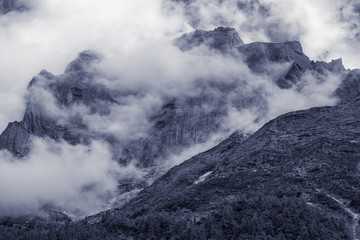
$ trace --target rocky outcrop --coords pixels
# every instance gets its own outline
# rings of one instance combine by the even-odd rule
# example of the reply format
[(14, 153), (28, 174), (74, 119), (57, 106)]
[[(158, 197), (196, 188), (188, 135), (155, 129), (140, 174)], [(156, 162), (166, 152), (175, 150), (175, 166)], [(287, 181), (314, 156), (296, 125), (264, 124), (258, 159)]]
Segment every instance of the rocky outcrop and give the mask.
[(6, 149), (10, 152), (14, 154), (16, 156), (22, 157), (29, 153), (30, 149), (29, 142), (30, 138), (30, 134), (28, 130), (23, 125), (23, 123), (15, 122), (11, 122), (13, 123), (9, 123), (7, 127), (4, 131), (0, 136), (0, 149)]
[(296, 41), (289, 41), (282, 43), (269, 43), (259, 42), (244, 44), (236, 32), (234, 28), (217, 28), (211, 31), (197, 30), (191, 33), (185, 34), (175, 40), (175, 44), (183, 51), (188, 51), (194, 48), (202, 45), (207, 47), (211, 50), (219, 51), (224, 54), (227, 53), (238, 57), (236, 53), (240, 53), (240, 57), (254, 73), (261, 74), (266, 74), (272, 68), (272, 64), (288, 64), (288, 67), (283, 67), (283, 71), (278, 79), (275, 79), (276, 84), (281, 88), (287, 89), (300, 84), (301, 76), (307, 71), (311, 71), (315, 72), (319, 75), (325, 75), (325, 71), (340, 74), (346, 71), (340, 58), (329, 63), (323, 62), (315, 62), (310, 60), (303, 52), (300, 42)]
[(160, 113), (152, 117), (151, 121), (154, 125), (153, 129), (154, 133), (148, 138), (143, 141), (137, 157), (144, 166), (151, 166), (158, 160), (166, 161), (166, 157), (176, 154), (180, 154), (183, 150), (191, 147), (197, 144), (204, 143), (210, 139), (215, 133), (226, 132), (226, 130), (222, 125), (221, 121), (227, 113), (226, 107), (215, 108), (210, 111), (206, 111), (200, 107), (205, 103), (197, 100), (197, 105), (189, 106), (179, 101), (175, 101), (165, 105)]
[(186, 51), (191, 49), (195, 47), (199, 47), (201, 45), (205, 45), (211, 49), (218, 50), (222, 52), (225, 52), (241, 45), (243, 45), (243, 42), (238, 35), (235, 29), (231, 28), (218, 27), (213, 30), (207, 31), (200, 30), (196, 30), (195, 32), (183, 34), (183, 35), (175, 40), (175, 43), (181, 50)]
[(360, 95), (360, 69), (356, 69), (356, 70), (349, 71), (348, 73), (344, 75), (343, 80), (339, 87), (336, 91), (335, 94), (340, 97), (341, 101), (348, 101)]
[(266, 71), (270, 64), (279, 63), (287, 63), (291, 64), (289, 69), (285, 70), (282, 77), (277, 80), (277, 83), (280, 88), (289, 88), (299, 81), (302, 75), (309, 67), (311, 63), (310, 59), (303, 53), (301, 44), (297, 41), (291, 41), (293, 42), (277, 43), (261, 43), (259, 42), (247, 44), (240, 47), (238, 47), (238, 51), (242, 54), (245, 62), (249, 67), (252, 70), (257, 73), (262, 73)]
[(311, 61), (311, 64), (310, 69), (317, 72), (319, 74), (324, 74), (325, 72), (326, 71), (334, 73), (340, 73), (345, 72), (345, 68), (343, 65), (341, 57), (340, 59), (332, 60), (332, 61), (328, 63), (323, 61)]
[[(82, 103), (90, 107), (95, 112), (107, 113), (109, 107), (103, 102), (115, 102), (110, 92), (106, 87), (91, 80), (95, 77), (95, 73), (87, 70), (92, 63), (98, 59), (96, 54), (86, 51), (79, 54), (78, 58), (68, 65), (66, 73), (62, 75), (55, 76), (44, 70), (31, 80), (28, 86), (27, 107), (22, 121), (9, 124), (0, 137), (0, 148), (8, 150), (16, 156), (20, 157), (24, 156), (29, 152), (30, 136), (47, 137), (56, 140), (63, 139), (71, 144), (87, 143), (89, 138), (90, 133), (86, 131), (86, 126), (82, 123), (81, 118), (74, 117), (70, 119), (65, 123), (59, 123), (58, 116), (54, 113), (55, 109), (50, 108), (52, 99), (56, 107), (63, 110), (75, 103)], [(49, 96), (43, 96), (44, 93)]]

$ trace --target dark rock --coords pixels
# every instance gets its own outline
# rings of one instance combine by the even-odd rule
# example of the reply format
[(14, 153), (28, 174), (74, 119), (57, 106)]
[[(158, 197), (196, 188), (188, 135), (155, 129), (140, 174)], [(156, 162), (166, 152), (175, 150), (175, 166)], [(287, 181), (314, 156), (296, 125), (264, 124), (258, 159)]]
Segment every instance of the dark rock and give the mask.
[(77, 58), (68, 65), (65, 70), (65, 73), (76, 72), (88, 72), (90, 69), (91, 65), (99, 61), (100, 60), (100, 56), (98, 56), (95, 52), (88, 50), (87, 50), (80, 53)]
[(283, 77), (277, 80), (277, 83), (280, 88), (289, 88), (299, 80), (302, 75), (310, 66), (311, 62), (307, 56), (303, 53), (302, 48), (300, 42), (296, 41), (290, 41), (292, 42), (278, 43), (259, 43), (261, 42), (246, 44), (237, 48), (241, 54), (243, 54), (245, 63), (250, 67), (254, 72), (261, 73), (265, 72), (271, 63), (291, 63), (290, 69), (286, 70)]
[(226, 113), (225, 109), (214, 110), (207, 114), (198, 110), (194, 107), (189, 107), (185, 110), (182, 105), (180, 111), (174, 112), (172, 116), (166, 115), (171, 113), (165, 113), (165, 115), (161, 114), (152, 118), (153, 121), (157, 130), (147, 139), (140, 145), (142, 148), (139, 153), (138, 159), (146, 166), (150, 166), (153, 165), (155, 160), (159, 161), (164, 160), (171, 154), (180, 154), (184, 149), (189, 148), (195, 144), (204, 143), (214, 134), (223, 130), (220, 121)]
[(7, 127), (4, 131), (0, 136), (0, 149), (6, 149), (10, 152), (14, 154), (15, 156), (22, 157), (29, 153), (30, 149), (29, 147), (30, 132), (24, 127), (22, 123), (16, 122), (11, 122), (13, 123), (9, 123)]
[(325, 70), (334, 73), (341, 73), (345, 71), (346, 70), (344, 66), (343, 65), (341, 57), (340, 59), (333, 60), (329, 63), (328, 63), (321, 61), (315, 61), (317, 62), (311, 61), (311, 64), (310, 69), (320, 74), (324, 74), (325, 72)]
[(222, 27), (218, 27), (213, 30), (209, 31), (197, 30), (191, 33), (185, 34), (175, 40), (175, 43), (181, 50), (186, 51), (190, 50), (195, 47), (202, 45), (208, 46), (211, 49), (220, 50), (222, 53), (233, 48), (233, 47), (237, 47), (243, 44), (243, 42), (238, 35), (235, 29), (226, 27), (226, 28)]
[(325, 68), (331, 71), (342, 71), (343, 67), (341, 59), (332, 61), (331, 63), (319, 62), (313, 64), (310, 60), (303, 52), (300, 42), (296, 41), (289, 41), (282, 43), (267, 43), (257, 42), (248, 44), (244, 44), (236, 32), (234, 28), (224, 28), (220, 27), (210, 31), (196, 30), (195, 32), (184, 34), (173, 42), (182, 50), (187, 51), (195, 47), (202, 45), (209, 47), (209, 49), (218, 50), (222, 53), (231, 53), (235, 50), (241, 54), (244, 61), (253, 72), (264, 74), (271, 68), (271, 64), (276, 64), (287, 63), (291, 65), (287, 68), (285, 66), (281, 78), (275, 80), (277, 84), (280, 88), (290, 88), (296, 84), (297, 84), (303, 74), (312, 67), (317, 70), (324, 72)]
[(341, 101), (346, 102), (351, 100), (359, 96), (360, 92), (360, 69), (356, 69), (344, 74), (343, 80), (339, 87), (337, 89), (335, 93), (341, 100)]
[(68, 123), (59, 124), (58, 120), (52, 113), (47, 111), (46, 104), (47, 99), (39, 99), (38, 90), (46, 91), (52, 95), (56, 100), (55, 104), (60, 108), (66, 108), (75, 103), (81, 103), (89, 106), (93, 113), (108, 114), (110, 110), (108, 105), (117, 101), (112, 97), (111, 91), (104, 86), (93, 81), (95, 73), (90, 67), (99, 60), (99, 56), (90, 51), (84, 51), (72, 62), (67, 67), (64, 75), (55, 76), (43, 69), (38, 76), (34, 77), (28, 85), (29, 94), (27, 98), (27, 105), (24, 116), (22, 121), (9, 124), (8, 126), (0, 137), (0, 149), (7, 149), (15, 155), (20, 157), (24, 156), (29, 152), (30, 138), (31, 135), (42, 137), (48, 137), (55, 140), (63, 139), (71, 144), (89, 143), (90, 132), (86, 130), (86, 126), (82, 122), (81, 118), (70, 118)]

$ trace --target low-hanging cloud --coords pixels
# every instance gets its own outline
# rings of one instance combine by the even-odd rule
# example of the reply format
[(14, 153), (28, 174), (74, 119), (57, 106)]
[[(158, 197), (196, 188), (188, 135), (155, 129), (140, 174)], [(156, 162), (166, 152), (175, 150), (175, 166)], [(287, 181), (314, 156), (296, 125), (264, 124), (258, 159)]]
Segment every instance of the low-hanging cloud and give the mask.
[[(81, 51), (85, 49), (92, 49), (110, 57), (117, 54), (129, 53), (141, 46), (145, 46), (152, 42), (173, 37), (175, 32), (182, 31), (185, 26), (176, 16), (163, 17), (161, 6), (161, 0), (152, 0), (145, 3), (141, 1), (108, 0), (102, 1), (89, 0), (86, 4), (79, 0), (68, 2), (57, 0), (53, 1), (33, 0), (34, 5), (29, 11), (21, 12), (13, 12), (0, 17), (0, 44), (4, 47), (0, 59), (1, 103), (0, 128), (4, 129), (7, 123), (15, 119), (20, 120), (25, 107), (23, 99), (26, 87), (32, 76), (45, 69), (55, 74), (60, 74), (68, 63)], [(12, 99), (11, 107), (7, 107), (5, 99)]]
[[(209, 68), (202, 59), (178, 57), (177, 51), (169, 42), (184, 31), (192, 31), (183, 16), (183, 12), (178, 6), (169, 14), (168, 1), (152, 0), (145, 3), (138, 1), (129, 2), (112, 0), (100, 1), (92, 0), (85, 5), (79, 0), (73, 2), (33, 0), (30, 11), (11, 13), (0, 17), (0, 43), (4, 47), (0, 60), (1, 101), (0, 128), (4, 129), (8, 122), (21, 119), (25, 106), (23, 98), (27, 84), (33, 75), (37, 74), (42, 69), (46, 69), (55, 74), (60, 74), (68, 63), (83, 49), (93, 49), (106, 56), (107, 61), (105, 65), (111, 72), (120, 68), (115, 77), (133, 85), (138, 81), (138, 86), (145, 88), (149, 85), (161, 86), (165, 78), (165, 86), (172, 80), (177, 80), (176, 89), (179, 84), (188, 85), (183, 79), (193, 79), (197, 75), (189, 76), (193, 64), (203, 65), (203, 75)], [(347, 30), (357, 21), (354, 1), (346, 5), (331, 1), (331, 3), (320, 1), (315, 2), (289, 1), (274, 2), (269, 0), (257, 1), (241, 1), (247, 6), (252, 6), (245, 12), (238, 11), (239, 1), (206, 2), (199, 0), (191, 4), (198, 10), (199, 21), (196, 26), (203, 29), (211, 29), (222, 24), (231, 26), (236, 28), (245, 42), (260, 41), (272, 41), (275, 37), (267, 32), (267, 29), (283, 29), (284, 39), (275, 39), (285, 41), (285, 37), (299, 39), (303, 44), (305, 53), (315, 60), (343, 57), (346, 67), (356, 67), (359, 58), (353, 50), (357, 41), (355, 31)], [(187, 64), (187, 71), (183, 71), (181, 64)], [(342, 12), (344, 21), (338, 20)], [(328, 10), (323, 12), (324, 7)]]
[(353, 0), (344, 1), (328, 0), (313, 1), (309, 0), (282, 0), (278, 1), (270, 0), (257, 0), (253, 1), (243, 0), (233, 0), (215, 1), (197, 0), (195, 1), (184, 1), (185, 14), (190, 24), (196, 28), (201, 29), (212, 29), (220, 25), (225, 26), (233, 27), (238, 30), (240, 36), (246, 43), (258, 41), (283, 42), (289, 40), (300, 40), (307, 55), (314, 60), (323, 60), (328, 61), (342, 57), (347, 68), (355, 68), (359, 67), (359, 63), (360, 55), (353, 51), (360, 43), (360, 22), (359, 5), (357, 1)]
[[(21, 160), (15, 159), (5, 151), (0, 151), (0, 190), (1, 194), (0, 203), (0, 209), (1, 215), (10, 214), (38, 213), (41, 208), (47, 204), (51, 204), (60, 210), (79, 217), (86, 215), (93, 214), (108, 207), (108, 203), (115, 195), (117, 188), (116, 176), (122, 171), (116, 163), (111, 159), (111, 155), (107, 147), (104, 143), (94, 141), (91, 145), (85, 146), (73, 146), (63, 142), (55, 142), (54, 140), (34, 138), (32, 141), (33, 146), (31, 154), (27, 157)], [(131, 175), (128, 168), (126, 174)]]

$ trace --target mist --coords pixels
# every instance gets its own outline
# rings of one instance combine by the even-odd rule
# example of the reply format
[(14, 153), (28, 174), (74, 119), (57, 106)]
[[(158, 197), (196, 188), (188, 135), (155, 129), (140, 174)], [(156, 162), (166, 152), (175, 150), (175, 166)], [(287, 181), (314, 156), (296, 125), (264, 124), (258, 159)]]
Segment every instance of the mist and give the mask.
[(289, 1), (285, 0), (278, 1), (270, 0), (243, 0), (239, 1), (235, 0), (215, 1), (198, 0), (194, 1), (183, 1), (184, 14), (190, 25), (196, 28), (209, 30), (219, 26), (226, 26), (235, 28), (244, 42), (247, 43), (259, 41), (262, 42), (283, 42), (289, 40), (298, 40), (302, 43), (304, 51), (312, 60), (330, 61), (342, 57), (346, 68), (358, 68), (359, 64), (360, 54), (353, 51), (360, 42), (360, 29), (359, 24), (360, 20), (359, 5), (358, 1), (352, 0), (343, 1), (329, 0), (311, 1), (293, 0)]
[[(325, 81), (320, 81), (309, 72), (301, 78), (305, 85), (300, 88), (280, 89), (273, 81), (289, 64), (269, 64), (267, 74), (254, 74), (240, 58), (229, 55), (223, 55), (201, 46), (185, 53), (173, 45), (173, 40), (183, 33), (192, 31), (196, 28), (209, 30), (219, 26), (234, 27), (245, 42), (300, 40), (307, 55), (313, 60), (329, 60), (342, 56), (346, 67), (358, 67), (359, 54), (353, 51), (359, 42), (356, 32), (346, 30), (357, 19), (355, 13), (348, 7), (339, 12), (340, 5), (333, 0), (331, 5), (324, 1), (256, 1), (253, 10), (244, 13), (235, 8), (236, 1), (211, 2), (199, 0), (187, 6), (159, 0), (140, 1), (110, 0), (99, 1), (91, 0), (85, 1), (75, 0), (70, 2), (33, 0), (29, 11), (9, 13), (0, 17), (0, 45), (4, 46), (0, 61), (0, 128), (4, 129), (9, 122), (22, 119), (28, 94), (36, 99), (30, 100), (43, 107), (50, 116), (63, 123), (80, 114), (84, 124), (94, 135), (111, 133), (121, 142), (132, 141), (149, 137), (150, 124), (148, 119), (170, 99), (198, 95), (205, 91), (198, 82), (210, 80), (216, 83), (236, 84), (236, 88), (224, 100), (228, 110), (222, 121), (222, 132), (199, 144), (172, 155), (164, 162), (157, 163), (161, 173), (191, 157), (214, 146), (238, 129), (247, 132), (254, 132), (268, 121), (286, 112), (317, 106), (333, 105), (338, 101), (332, 94), (340, 82), (340, 76), (328, 73)], [(33, 138), (30, 156), (18, 161), (4, 150), (0, 152), (0, 214), (21, 213), (39, 210), (44, 203), (50, 203), (77, 218), (93, 214), (110, 207), (114, 198), (118, 198), (118, 181), (128, 178), (143, 179), (147, 173), (133, 164), (121, 166), (115, 161), (107, 143), (93, 140), (89, 145), (73, 145), (48, 139)], [(120, 104), (111, 104), (109, 114), (93, 114), (87, 106), (79, 104), (65, 109), (58, 106), (52, 94), (40, 87), (26, 90), (29, 81), (43, 69), (57, 75), (62, 74), (67, 64), (85, 49), (91, 49), (100, 54), (102, 60), (93, 66), (94, 70), (102, 74), (95, 81), (119, 92), (132, 93), (117, 99)], [(233, 104), (242, 96), (260, 96), (259, 103), (239, 109)], [(211, 88), (207, 93), (215, 100), (222, 94)], [(215, 107), (208, 103), (200, 107), (209, 111)], [(342, 12), (344, 16), (341, 21), (336, 21)], [(193, 20), (195, 13), (199, 18)]]
[(115, 162), (111, 160), (111, 156), (105, 145), (99, 142), (94, 142), (89, 146), (72, 146), (65, 143), (57, 143), (53, 140), (33, 139), (33, 152), (27, 157), (19, 161), (6, 154), (6, 152), (1, 152), (0, 165), (1, 178), (0, 189), (1, 194), (0, 205), (0, 209), (1, 215), (12, 213), (18, 214), (31, 213), (37, 213), (43, 204), (53, 204), (61, 210), (65, 210), (73, 214), (79, 214), (79, 216), (90, 213), (94, 214), (104, 208), (116, 189), (116, 182), (114, 176), (119, 170)]

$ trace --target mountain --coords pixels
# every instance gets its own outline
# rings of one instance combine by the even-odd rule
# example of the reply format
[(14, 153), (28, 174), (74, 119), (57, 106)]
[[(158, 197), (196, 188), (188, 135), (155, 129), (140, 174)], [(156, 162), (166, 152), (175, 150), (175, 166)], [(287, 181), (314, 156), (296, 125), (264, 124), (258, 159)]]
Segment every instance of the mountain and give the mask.
[(67, 239), (70, 233), (76, 239), (86, 236), (89, 239), (147, 239), (151, 238), (180, 239), (231, 239), (235, 237), (239, 239), (353, 239), (358, 237), (358, 215), (360, 211), (359, 196), (359, 163), (360, 145), (359, 117), (360, 98), (356, 97), (351, 100), (331, 107), (318, 107), (284, 114), (269, 122), (247, 139), (241, 132), (236, 132), (215, 147), (192, 158), (173, 168), (120, 209), (110, 210), (77, 223), (68, 225), (58, 229), (47, 227), (47, 237), (56, 235), (61, 239)]
[[(77, 59), (68, 65), (63, 75), (56, 77), (45, 70), (31, 80), (28, 86), (29, 94), (27, 98), (27, 107), (22, 121), (10, 123), (0, 137), (0, 148), (7, 149), (16, 156), (22, 157), (28, 154), (30, 150), (30, 136), (47, 137), (54, 139), (63, 139), (72, 144), (86, 143), (88, 136), (85, 132), (85, 126), (81, 123), (81, 119), (77, 119), (76, 116), (71, 116), (68, 123), (60, 124), (57, 121), (59, 116), (54, 116), (44, 103), (44, 101), (55, 99), (58, 105), (65, 108), (78, 102), (82, 102), (91, 108), (91, 111), (95, 112), (106, 111), (106, 104), (107, 102), (111, 103), (116, 101), (111, 96), (109, 91), (103, 86), (99, 84), (89, 81), (95, 77), (95, 73), (90, 72), (85, 70), (93, 61), (97, 60), (96, 54), (89, 52), (82, 52)], [(49, 99), (41, 95), (44, 91), (52, 93)], [(103, 103), (105, 108), (101, 108)]]
[(99, 232), (103, 232), (108, 239), (115, 236), (139, 239), (157, 238), (198, 239), (356, 239), (359, 235), (358, 215), (360, 211), (359, 196), (359, 163), (360, 146), (359, 115), (360, 99), (359, 97), (332, 107), (318, 107), (285, 114), (269, 122), (251, 136), (245, 139), (241, 133), (236, 132), (217, 146), (186, 161), (170, 170), (122, 208), (113, 210), (85, 219), (82, 224), (75, 225), (75, 229), (82, 229), (97, 234), (90, 228), (95, 228)]
[[(142, 89), (115, 88), (104, 79), (108, 78), (96, 65), (102, 61), (102, 57), (93, 51), (87, 50), (79, 54), (77, 58), (68, 65), (63, 74), (56, 76), (44, 70), (32, 79), (28, 86), (27, 105), (22, 121), (10, 123), (0, 136), (0, 149), (6, 149), (15, 156), (21, 158), (28, 156), (31, 151), (33, 138), (37, 137), (63, 141), (73, 145), (81, 144), (86, 145), (95, 140), (105, 141), (110, 146), (113, 159), (122, 165), (135, 164), (146, 171), (147, 176), (134, 179), (119, 180), (120, 192), (142, 189), (172, 166), (171, 158), (182, 153), (197, 144), (205, 144), (213, 138), (223, 139), (230, 135), (234, 129), (225, 122), (233, 109), (240, 111), (250, 109), (256, 114), (255, 124), (267, 122), (270, 109), (267, 97), (268, 92), (260, 85), (256, 87), (250, 85), (246, 76), (238, 76), (231, 80), (225, 80), (213, 78), (197, 79), (191, 84), (195, 94), (184, 94), (180, 96), (162, 96), (162, 104), (145, 116), (149, 126), (144, 133), (136, 137), (120, 137), (115, 133), (101, 128), (91, 119), (100, 119), (106, 123), (106, 129), (120, 124), (113, 120), (118, 118), (115, 113), (133, 99), (141, 99), (150, 93)], [(347, 93), (346, 81), (351, 84), (357, 73), (345, 71), (340, 58), (329, 63), (312, 61), (304, 54), (300, 43), (295, 41), (282, 43), (256, 43), (244, 44), (234, 29), (221, 27), (209, 31), (198, 30), (183, 35), (176, 39), (173, 43), (186, 53), (200, 47), (231, 58), (241, 66), (244, 62), (255, 76), (265, 76), (280, 89), (297, 88), (299, 92), (305, 83), (301, 77), (305, 74), (313, 74), (320, 82), (325, 81), (328, 73), (342, 75), (345, 79), (342, 87), (334, 94), (346, 99)], [(280, 66), (276, 74), (271, 73), (271, 69), (274, 64)], [(240, 129), (244, 132), (248, 129)]]
[[(230, 134), (222, 122), (223, 118), (228, 114), (230, 106), (238, 110), (250, 108), (257, 109), (260, 117), (267, 112), (267, 103), (261, 88), (247, 90), (241, 78), (226, 82), (218, 79), (200, 79), (194, 82), (194, 88), (200, 90), (197, 95), (186, 95), (181, 98), (168, 96), (160, 109), (146, 117), (151, 126), (146, 136), (133, 141), (125, 140), (120, 141), (113, 133), (101, 133), (94, 131), (84, 122), (84, 118), (75, 108), (80, 105), (87, 109), (90, 115), (106, 116), (111, 114), (112, 107), (123, 105), (124, 99), (129, 96), (136, 97), (147, 94), (140, 91), (132, 90), (112, 89), (97, 79), (107, 77), (101, 72), (92, 66), (101, 61), (101, 57), (92, 51), (84, 51), (72, 62), (67, 66), (64, 74), (55, 76), (44, 70), (31, 80), (28, 87), (27, 106), (22, 122), (11, 122), (0, 136), (0, 149), (7, 149), (16, 156), (21, 157), (26, 156), (30, 150), (30, 136), (47, 137), (56, 140), (62, 139), (71, 144), (86, 144), (92, 139), (102, 139), (108, 142), (113, 148), (114, 158), (121, 162), (126, 164), (135, 159), (143, 166), (147, 167), (152, 166), (172, 154), (181, 152), (185, 149), (197, 143), (202, 143), (218, 132)], [(303, 52), (300, 42), (270, 43), (256, 43), (244, 44), (234, 29), (220, 27), (210, 31), (198, 30), (192, 33), (183, 35), (175, 40), (175, 44), (183, 51), (188, 51), (194, 48), (203, 45), (222, 54), (236, 54), (234, 59), (239, 59), (239, 65), (243, 60), (255, 74), (268, 74), (269, 64), (287, 64), (280, 71), (280, 77), (275, 76), (273, 80), (280, 88), (289, 88), (300, 84), (301, 76), (306, 72), (315, 72), (320, 76), (325, 76), (327, 72), (346, 75), (346, 82), (351, 80), (353, 73), (347, 74), (340, 59), (330, 63), (310, 61)], [(60, 113), (53, 114), (45, 97), (54, 104), (58, 111), (71, 116), (64, 117)], [(338, 96), (347, 94), (338, 92)], [(59, 122), (59, 117), (66, 118)], [(119, 152), (119, 148), (124, 150)]]
[[(269, 122), (245, 141), (230, 138), (212, 149), (196, 156), (171, 170), (142, 192), (122, 209), (111, 213), (109, 220), (116, 223), (111, 226), (120, 231), (128, 231), (132, 234), (137, 234), (128, 228), (122, 228), (122, 218), (117, 216), (125, 212), (135, 223), (146, 216), (150, 218), (162, 214), (170, 218), (168, 225), (160, 225), (160, 235), (171, 234), (169, 228), (177, 224), (175, 219), (189, 217), (187, 224), (191, 224), (186, 234), (192, 234), (192, 230), (216, 239), (220, 236), (227, 239), (238, 237), (244, 239), (268, 236), (277, 239), (284, 235), (285, 239), (330, 239), (352, 239), (352, 227), (356, 224), (356, 234), (358, 234), (357, 215), (352, 216), (349, 212), (356, 214), (360, 213), (359, 196), (359, 159), (360, 149), (359, 140), (360, 136), (358, 114), (360, 99), (356, 98), (351, 101), (332, 107), (319, 107), (285, 114)], [(206, 225), (211, 223), (211, 229)]]
[[(114, 132), (98, 130), (88, 119), (94, 117), (106, 120), (117, 108), (125, 107), (128, 99), (141, 98), (148, 93), (142, 89), (123, 89), (114, 87), (106, 81), (108, 77), (98, 66), (102, 59), (101, 55), (89, 50), (82, 52), (66, 68), (63, 74), (56, 76), (44, 70), (29, 83), (26, 109), (22, 121), (10, 123), (0, 136), (0, 149), (6, 149), (20, 160), (32, 152), (32, 139), (36, 137), (66, 142), (72, 145), (88, 145), (94, 140), (106, 141), (111, 148), (113, 159), (123, 166), (134, 163), (152, 176), (138, 179), (119, 179), (120, 192), (128, 192), (136, 188), (146, 188), (128, 203), (113, 209), (71, 224), (67, 224), (68, 218), (58, 213), (64, 226), (34, 222), (30, 224), (18, 224), (16, 219), (0, 220), (1, 239), (23, 238), (90, 239), (147, 238), (202, 239), (230, 239), (234, 237), (243, 239), (349, 239), (353, 236), (352, 227), (358, 229), (356, 214), (360, 212), (358, 178), (359, 133), (358, 128), (359, 87), (360, 75), (359, 70), (345, 70), (340, 58), (329, 63), (312, 61), (304, 54), (300, 42), (268, 43), (259, 42), (244, 44), (234, 29), (221, 27), (210, 31), (198, 30), (192, 33), (186, 33), (173, 41), (185, 54), (205, 49), (212, 54), (225, 56), (248, 68), (250, 74), (225, 81), (216, 78), (198, 79), (191, 83), (196, 94), (184, 94), (180, 96), (163, 95), (161, 105), (145, 116), (149, 126), (144, 135), (127, 139), (118, 137)], [(233, 108), (238, 111), (250, 109), (257, 114), (253, 124), (260, 124), (267, 121), (270, 106), (263, 86), (251, 86), (248, 76), (262, 77), (280, 91), (292, 90), (300, 95), (307, 84), (304, 76), (311, 76), (320, 84), (333, 75), (341, 79), (341, 83), (332, 94), (340, 100), (336, 106), (320, 107), (288, 113), (270, 121), (253, 134), (241, 129), (232, 133), (233, 129), (225, 121)], [(197, 144), (203, 144), (216, 135), (224, 140), (215, 147), (194, 157), (171, 169), (158, 179), (172, 155), (178, 155)], [(278, 70), (274, 74), (273, 65)]]
[(180, 37), (175, 40), (175, 44), (182, 50), (185, 51), (190, 50), (195, 47), (199, 47), (201, 45), (205, 45), (210, 48), (224, 52), (233, 48), (244, 44), (238, 35), (235, 29), (231, 28), (218, 27), (213, 30), (207, 31), (201, 30), (197, 30), (193, 32), (188, 34), (184, 34)]

